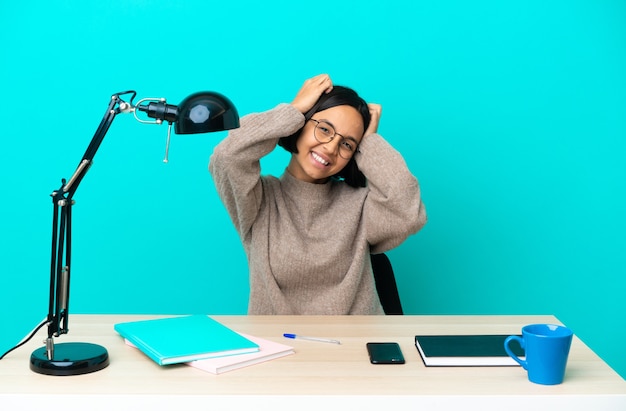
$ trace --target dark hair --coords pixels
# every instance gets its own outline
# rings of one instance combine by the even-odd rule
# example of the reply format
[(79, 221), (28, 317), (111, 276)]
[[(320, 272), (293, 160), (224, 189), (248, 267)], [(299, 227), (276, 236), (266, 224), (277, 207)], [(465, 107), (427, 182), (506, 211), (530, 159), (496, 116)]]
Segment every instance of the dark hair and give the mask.
[[(347, 87), (339, 86), (335, 85), (329, 93), (322, 95), (314, 106), (305, 115), (305, 124), (316, 113), (336, 106), (347, 105), (356, 109), (363, 118), (364, 132), (368, 127), (371, 119), (367, 103), (353, 90)], [(332, 177), (343, 180), (349, 185), (353, 187), (365, 187), (366, 183), (366, 178), (358, 168), (355, 160), (353, 156), (342, 170)], [(278, 144), (290, 153), (297, 153), (297, 139), (301, 136), (302, 128), (295, 133), (286, 137), (280, 138)]]

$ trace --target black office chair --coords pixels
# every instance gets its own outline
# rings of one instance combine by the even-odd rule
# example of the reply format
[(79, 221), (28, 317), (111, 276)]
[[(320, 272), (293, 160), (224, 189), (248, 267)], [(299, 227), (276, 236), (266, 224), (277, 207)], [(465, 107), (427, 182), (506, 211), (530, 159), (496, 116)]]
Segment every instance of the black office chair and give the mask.
[(377, 291), (384, 310), (385, 314), (390, 315), (403, 315), (403, 311), (392, 266), (390, 261), (386, 254), (383, 253), (379, 254), (370, 254), (371, 262)]

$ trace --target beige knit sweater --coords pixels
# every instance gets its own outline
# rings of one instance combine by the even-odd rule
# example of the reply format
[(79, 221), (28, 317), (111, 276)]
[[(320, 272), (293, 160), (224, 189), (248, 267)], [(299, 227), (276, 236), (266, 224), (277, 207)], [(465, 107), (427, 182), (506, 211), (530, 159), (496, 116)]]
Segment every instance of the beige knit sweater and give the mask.
[(364, 136), (356, 156), (357, 164), (368, 180), (367, 188), (353, 188), (342, 182), (332, 180), (325, 184), (313, 184), (297, 180), (286, 171), (282, 177), (261, 176), (260, 159), (276, 147), (279, 138), (294, 133), (304, 125), (304, 116), (291, 105), (281, 104), (271, 111), (243, 116), (240, 128), (233, 130), (215, 149), (210, 159), (209, 168), (220, 196), (241, 238), (248, 260), (250, 281), (249, 314), (383, 314), (374, 284), (369, 254), (384, 252), (399, 245), (410, 235), (418, 231), (426, 223), (426, 211), (421, 201), (418, 181), (408, 170), (402, 156), (377, 134)]

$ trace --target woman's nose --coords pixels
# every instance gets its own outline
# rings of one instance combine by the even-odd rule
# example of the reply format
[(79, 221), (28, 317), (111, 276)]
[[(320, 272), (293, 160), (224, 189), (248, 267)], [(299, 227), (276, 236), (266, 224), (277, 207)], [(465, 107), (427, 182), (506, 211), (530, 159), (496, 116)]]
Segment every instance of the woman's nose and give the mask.
[(340, 138), (336, 138), (339, 136), (336, 136), (328, 142), (324, 143), (323, 146), (329, 153), (332, 153), (337, 154), (339, 150)]

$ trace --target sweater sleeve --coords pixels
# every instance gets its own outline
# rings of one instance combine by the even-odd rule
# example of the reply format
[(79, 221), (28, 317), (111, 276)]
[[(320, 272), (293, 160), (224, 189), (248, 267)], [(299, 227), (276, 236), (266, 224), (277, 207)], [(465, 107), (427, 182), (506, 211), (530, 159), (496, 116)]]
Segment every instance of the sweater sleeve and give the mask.
[(372, 253), (379, 253), (387, 251), (401, 244), (408, 236), (417, 232), (425, 225), (427, 219), (425, 207), (422, 202), (418, 180), (412, 175), (400, 153), (396, 150), (378, 134), (372, 134), (365, 137), (361, 143), (355, 158), (359, 168), (366, 177), (369, 191), (364, 207), (364, 220)]
[(260, 175), (260, 159), (271, 152), (276, 147), (279, 138), (291, 135), (304, 125), (304, 116), (290, 104), (281, 104), (275, 108), (266, 112), (250, 114), (241, 119), (239, 128), (230, 131), (227, 137), (216, 146), (210, 158), (209, 165), (209, 170), (213, 178), (218, 193), (242, 239), (248, 233), (257, 215), (263, 196), (263, 188)]

